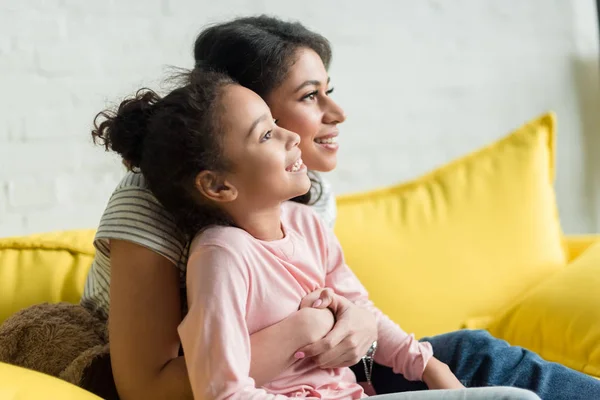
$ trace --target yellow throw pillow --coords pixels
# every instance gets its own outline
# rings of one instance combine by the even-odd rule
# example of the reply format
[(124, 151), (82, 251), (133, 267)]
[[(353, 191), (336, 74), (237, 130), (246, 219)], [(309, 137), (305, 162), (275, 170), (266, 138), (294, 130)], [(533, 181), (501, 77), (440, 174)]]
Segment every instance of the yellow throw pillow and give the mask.
[(65, 301), (73, 303), (79, 302), (88, 272), (94, 257), (93, 241), (95, 230), (74, 230), (0, 239), (0, 323), (13, 313), (28, 306), (44, 302), (56, 302)]
[(39, 372), (4, 363), (0, 363), (0, 399), (7, 400), (101, 400), (99, 397), (65, 381)]
[(491, 322), (488, 328), (492, 334), (513, 344), (528, 348), (548, 360), (557, 362), (593, 376), (600, 377), (600, 242), (587, 250), (576, 260), (532, 290), (523, 301), (511, 307), (500, 317)]
[[(338, 218), (335, 231), (343, 246), (348, 263), (369, 291), (374, 303), (405, 329), (419, 336), (436, 334), (458, 329), (469, 318), (491, 316), (550, 274), (563, 268), (566, 262), (553, 187), (554, 165), (555, 121), (551, 113), (533, 121), (492, 145), (442, 167), (412, 182), (366, 193), (344, 196), (338, 198)], [(426, 147), (414, 151), (427, 152)]]

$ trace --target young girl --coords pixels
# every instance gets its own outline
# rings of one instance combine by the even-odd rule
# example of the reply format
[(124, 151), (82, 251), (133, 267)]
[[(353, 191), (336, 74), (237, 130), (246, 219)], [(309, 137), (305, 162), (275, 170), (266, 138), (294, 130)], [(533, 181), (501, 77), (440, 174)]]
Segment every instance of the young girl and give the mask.
[[(139, 91), (135, 98), (124, 100), (116, 113), (103, 112), (93, 133), (106, 147), (120, 153), (129, 165), (142, 171), (150, 189), (188, 236), (193, 237), (188, 260), (187, 279), (189, 311), (179, 328), (194, 397), (200, 399), (283, 399), (294, 397), (348, 400), (366, 397), (349, 368), (338, 368), (295, 354), (296, 360), (278, 376), (258, 388), (250, 375), (250, 335), (279, 322), (297, 311), (298, 305), (310, 293), (327, 287), (332, 289), (331, 296), (325, 291), (312, 306), (328, 306), (320, 311), (330, 319), (329, 328), (333, 327), (335, 316), (356, 305), (367, 309), (377, 320), (378, 335), (370, 354), (377, 362), (390, 367), (410, 380), (423, 380), (430, 388), (443, 389), (464, 388), (447, 366), (434, 358), (431, 344), (417, 341), (374, 307), (363, 287), (344, 262), (342, 251), (332, 232), (310, 208), (287, 200), (308, 193), (311, 185), (299, 146), (300, 136), (276, 125), (268, 106), (257, 94), (235, 83), (224, 75), (196, 70), (187, 83), (162, 99), (150, 91)], [(502, 394), (502, 389), (477, 389), (479, 399), (487, 392), (506, 398), (538, 398), (533, 393), (512, 389)], [(448, 398), (465, 398), (465, 391), (447, 393)], [(365, 366), (369, 375), (372, 364), (370, 360)]]

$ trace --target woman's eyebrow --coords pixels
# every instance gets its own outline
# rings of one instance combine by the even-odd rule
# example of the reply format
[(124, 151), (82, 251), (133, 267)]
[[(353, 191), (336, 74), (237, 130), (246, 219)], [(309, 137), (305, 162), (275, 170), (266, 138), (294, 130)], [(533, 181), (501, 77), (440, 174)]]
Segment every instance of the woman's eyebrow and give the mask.
[[(304, 82), (299, 86), (298, 86), (294, 92), (295, 93), (307, 86), (321, 86), (321, 82), (317, 80), (308, 80)], [(327, 83), (328, 84), (329, 84), (331, 79), (328, 76)]]

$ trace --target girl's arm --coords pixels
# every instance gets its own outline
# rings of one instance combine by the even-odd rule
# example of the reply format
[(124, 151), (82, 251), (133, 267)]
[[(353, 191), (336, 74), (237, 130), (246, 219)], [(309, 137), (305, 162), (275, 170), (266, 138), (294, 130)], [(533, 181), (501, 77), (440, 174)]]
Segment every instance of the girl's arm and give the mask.
[[(114, 377), (121, 399), (158, 399), (169, 398), (192, 399), (193, 397), (184, 358), (178, 355), (180, 344), (177, 328), (181, 321), (179, 281), (179, 273), (172, 263), (159, 254), (140, 245), (121, 240), (111, 240), (111, 299), (109, 331), (111, 356)], [(250, 374), (259, 386), (269, 381), (294, 362), (293, 355), (298, 349), (323, 337), (330, 329), (327, 324), (328, 313), (308, 309), (301, 310), (280, 322), (252, 335), (250, 339), (252, 351)], [(320, 331), (314, 326), (321, 326)]]
[(184, 350), (193, 394), (195, 398), (208, 400), (243, 399), (266, 400), (285, 400), (287, 396), (270, 394), (264, 390), (256, 388), (254, 380), (249, 376), (250, 368), (250, 337), (246, 322), (247, 305), (251, 277), (242, 259), (231, 251), (219, 246), (198, 246), (191, 250), (188, 263), (187, 278), (189, 311), (178, 329)]

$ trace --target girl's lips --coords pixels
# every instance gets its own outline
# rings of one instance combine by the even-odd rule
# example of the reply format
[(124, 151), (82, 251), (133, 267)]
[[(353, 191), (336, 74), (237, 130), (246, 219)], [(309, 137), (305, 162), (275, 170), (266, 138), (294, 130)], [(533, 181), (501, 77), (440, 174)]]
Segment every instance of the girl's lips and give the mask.
[(292, 173), (301, 172), (307, 169), (303, 162), (301, 158), (298, 158), (295, 162), (288, 166), (285, 170)]

